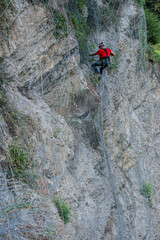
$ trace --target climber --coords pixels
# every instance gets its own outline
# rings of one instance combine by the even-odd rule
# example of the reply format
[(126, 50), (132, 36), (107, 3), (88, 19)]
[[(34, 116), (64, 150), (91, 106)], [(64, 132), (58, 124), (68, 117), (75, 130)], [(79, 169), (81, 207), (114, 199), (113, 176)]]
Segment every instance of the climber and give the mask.
[[(92, 67), (97, 75), (98, 76), (102, 76), (103, 72), (103, 68), (104, 70), (110, 63), (110, 55), (116, 56), (115, 55), (115, 54), (111, 49), (103, 47), (105, 46), (102, 41), (99, 45), (100, 50), (99, 50), (95, 53), (88, 55), (90, 56), (99, 55), (100, 57), (100, 59), (94, 63), (93, 62)], [(97, 66), (101, 66), (100, 70), (100, 74), (97, 68)]]

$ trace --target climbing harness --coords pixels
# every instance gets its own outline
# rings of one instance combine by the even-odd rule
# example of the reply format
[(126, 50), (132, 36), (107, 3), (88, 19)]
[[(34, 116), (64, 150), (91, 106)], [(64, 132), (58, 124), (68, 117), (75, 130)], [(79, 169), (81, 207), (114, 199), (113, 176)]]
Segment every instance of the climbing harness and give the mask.
[(107, 56), (108, 57), (105, 57), (101, 59), (102, 63), (102, 68), (104, 69), (107, 61), (107, 64), (110, 64), (110, 57), (108, 55), (107, 50), (108, 49), (103, 49), (105, 52)]

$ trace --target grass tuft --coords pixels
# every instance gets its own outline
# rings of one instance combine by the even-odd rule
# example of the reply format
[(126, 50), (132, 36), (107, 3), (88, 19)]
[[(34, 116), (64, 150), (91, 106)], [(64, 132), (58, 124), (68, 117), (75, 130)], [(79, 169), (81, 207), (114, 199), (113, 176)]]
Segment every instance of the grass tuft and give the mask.
[(70, 210), (70, 209), (64, 201), (58, 197), (55, 197), (54, 200), (54, 202), (58, 210), (59, 215), (62, 220), (63, 220), (64, 224), (68, 223), (69, 221), (70, 223), (70, 217), (69, 217), (71, 213)]

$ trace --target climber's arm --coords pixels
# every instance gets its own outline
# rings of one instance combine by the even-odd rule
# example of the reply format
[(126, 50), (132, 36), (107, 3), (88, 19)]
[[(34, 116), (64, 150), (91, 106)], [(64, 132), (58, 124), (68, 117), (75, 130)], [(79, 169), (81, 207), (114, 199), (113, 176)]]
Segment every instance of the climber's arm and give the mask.
[(96, 53), (90, 54), (88, 55), (91, 56), (97, 55), (97, 51)]
[(111, 55), (113, 56), (117, 55), (112, 51), (111, 50)]

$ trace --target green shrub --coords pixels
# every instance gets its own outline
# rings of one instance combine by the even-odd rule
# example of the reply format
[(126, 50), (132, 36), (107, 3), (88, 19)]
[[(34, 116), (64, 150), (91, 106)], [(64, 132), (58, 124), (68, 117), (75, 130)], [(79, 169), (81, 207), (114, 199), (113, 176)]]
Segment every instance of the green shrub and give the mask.
[(155, 0), (136, 0), (139, 5), (144, 7), (145, 11), (147, 27), (147, 36), (148, 44), (147, 48), (148, 56), (149, 60), (156, 62), (160, 64), (160, 45), (159, 47), (160, 39), (160, 5), (159, 1)]
[(78, 3), (77, 3), (79, 11), (82, 13), (84, 8), (84, 5), (85, 7), (88, 2), (88, 0), (78, 0)]
[(152, 202), (152, 185), (150, 183), (146, 183), (144, 180), (143, 185), (141, 190), (141, 194), (148, 199), (150, 207), (152, 207), (153, 203)]
[(12, 170), (15, 176), (15, 177), (20, 175), (29, 165), (28, 156), (28, 151), (24, 147), (17, 144), (18, 143), (13, 143), (10, 147), (9, 149), (9, 153), (11, 161)]
[(64, 222), (64, 224), (68, 223), (70, 220), (69, 215), (70, 217), (71, 211), (70, 213), (70, 209), (65, 202), (61, 199), (57, 197), (55, 197), (54, 200), (54, 202), (58, 210), (59, 215)]
[(79, 19), (76, 13), (75, 12), (72, 18), (72, 22), (73, 22), (76, 34), (76, 36), (79, 42), (80, 49), (84, 52), (88, 54), (88, 49), (87, 44), (88, 42), (87, 37), (90, 33), (90, 32), (87, 26), (85, 17), (81, 16)]
[(30, 159), (29, 153), (26, 147), (19, 145), (14, 141), (14, 142), (9, 148), (9, 159), (2, 161), (2, 165), (1, 163), (4, 173), (5, 173), (7, 178), (10, 179), (14, 177), (14, 178), (24, 182), (27, 184), (29, 184), (30, 187), (36, 186), (36, 184), (35, 180), (38, 179), (38, 176), (34, 173), (33, 168), (33, 162), (31, 162), (31, 157)]
[(48, 23), (53, 24), (55, 25), (53, 35), (57, 38), (64, 38), (62, 37), (67, 36), (67, 26), (68, 22), (66, 17), (64, 13), (57, 9), (53, 9), (53, 7), (52, 6), (48, 4), (51, 0), (29, 0), (27, 1), (33, 5), (43, 3), (45, 5), (46, 9), (49, 14), (48, 13), (48, 18), (50, 18), (48, 22)]
[(63, 14), (58, 10), (54, 10), (54, 22), (56, 30), (54, 34), (56, 38), (57, 37), (58, 39), (58, 37), (62, 37), (67, 35), (67, 20), (64, 14)]
[(159, 63), (160, 65), (160, 43), (158, 44), (153, 46), (153, 47), (155, 51), (154, 54), (155, 52), (155, 61)]
[(79, 49), (81, 57), (81, 60), (85, 62), (87, 60), (88, 62), (89, 46), (88, 39), (87, 39), (90, 33), (87, 23), (87, 18), (84, 13), (84, 7), (87, 6), (88, 2), (88, 0), (70, 0), (68, 4), (68, 18), (70, 19), (75, 30), (76, 35), (79, 45)]
[(9, 179), (13, 177), (24, 182), (32, 187), (35, 182), (34, 180), (38, 178), (36, 174), (33, 171), (33, 164), (30, 159), (29, 154), (25, 146), (19, 145), (14, 141), (14, 142), (9, 148), (9, 159), (5, 161), (2, 162), (2, 167), (5, 173), (6, 173), (6, 177)]
[(112, 60), (108, 67), (111, 69), (117, 69), (119, 67), (120, 63), (120, 53), (117, 53), (116, 55)]
[(146, 2), (144, 4), (146, 8), (147, 8), (152, 12), (155, 14), (159, 15), (159, 19), (160, 17), (160, 2), (156, 0), (143, 0)]
[(148, 59), (152, 61), (160, 64), (160, 44), (154, 45), (153, 46), (150, 44), (149, 43), (147, 49), (148, 55)]
[(87, 84), (92, 87), (96, 87), (96, 85), (100, 83), (100, 77), (95, 75), (93, 72), (90, 72), (87, 77)]
[(147, 28), (147, 36), (148, 42), (152, 43), (150, 44), (155, 44), (160, 43), (160, 21), (157, 15), (156, 15), (149, 11), (151, 10), (146, 9), (145, 12), (146, 16)]
[(139, 4), (137, 5), (141, 7), (145, 5), (145, 0), (136, 0), (136, 3)]

